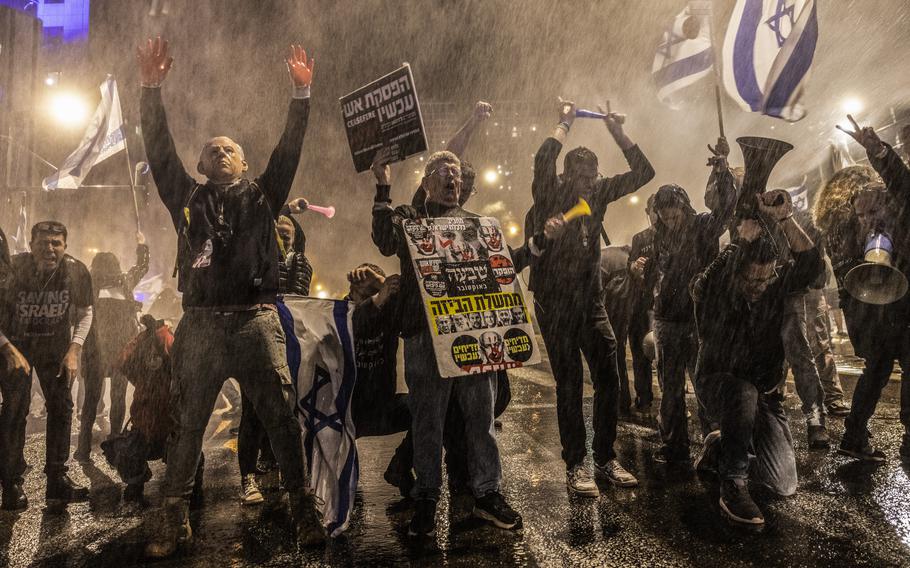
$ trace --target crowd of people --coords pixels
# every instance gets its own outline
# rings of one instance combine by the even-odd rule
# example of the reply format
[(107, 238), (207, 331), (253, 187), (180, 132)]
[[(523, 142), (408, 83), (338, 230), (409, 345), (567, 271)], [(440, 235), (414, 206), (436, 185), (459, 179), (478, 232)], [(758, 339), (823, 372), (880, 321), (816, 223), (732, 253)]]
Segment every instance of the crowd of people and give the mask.
[[(606, 270), (600, 241), (607, 205), (648, 185), (656, 173), (643, 150), (626, 135), (623, 115), (606, 111), (603, 123), (629, 165), (627, 173), (601, 177), (596, 154), (581, 146), (565, 152), (561, 174), (557, 163), (574, 125), (575, 104), (559, 100), (557, 122), (535, 156), (524, 244), (510, 251), (517, 271), (529, 266), (535, 314), (555, 382), (558, 432), (570, 495), (598, 497), (597, 478), (623, 489), (639, 484), (615, 450), (618, 417), (631, 409), (649, 413), (653, 398), (652, 360), (660, 389), (658, 462), (717, 476), (720, 512), (734, 524), (756, 527), (765, 521), (749, 492), (750, 481), (785, 497), (797, 491), (796, 453), (783, 405), (786, 368), (792, 369), (811, 448), (828, 448), (827, 415), (847, 416), (839, 453), (875, 463), (887, 457), (870, 443), (869, 422), (896, 360), (902, 365), (900, 459), (910, 463), (910, 298), (878, 306), (853, 298), (845, 284), (847, 272), (864, 261), (869, 234), (889, 234), (896, 268), (910, 276), (910, 171), (892, 147), (855, 122), (848, 132), (866, 151), (875, 172), (846, 200), (846, 224), (825, 233), (780, 190), (743, 195), (744, 170), (728, 164), (729, 146), (723, 137), (709, 150), (706, 213), (697, 213), (687, 190), (675, 184), (663, 185), (647, 200), (648, 227), (635, 236), (618, 263)], [(91, 460), (93, 427), (106, 376), (111, 378), (111, 437), (101, 445), (126, 483), (123, 500), (141, 502), (151, 460), (165, 459), (161, 514), (149, 536), (147, 555), (164, 558), (193, 538), (188, 509), (200, 505), (203, 488), (203, 435), (224, 382), (238, 381), (243, 405), (237, 445), (243, 505), (263, 503), (258, 474), (278, 468), (301, 546), (315, 546), (327, 539), (318, 501), (307, 477), (281, 311), (283, 295), (308, 295), (313, 271), (306, 255), (304, 230), (294, 216), (306, 210), (306, 199), (288, 200), (307, 132), (314, 61), (295, 45), (286, 61), (293, 87), (285, 128), (263, 174), (249, 179), (243, 147), (223, 135), (206, 141), (196, 168), (204, 183), (187, 173), (170, 136), (161, 89), (173, 61), (160, 37), (139, 47), (142, 132), (152, 176), (178, 236), (176, 263), (183, 312), (178, 324), (139, 314), (132, 292), (148, 269), (150, 250), (139, 233), (135, 265), (124, 273), (116, 256), (100, 252), (88, 267), (67, 253), (68, 228), (53, 219), (32, 226), (29, 252), (10, 257), (5, 236), (0, 231), (0, 393), (0, 478), (3, 510), (23, 510), (29, 503), (23, 489), (25, 430), (34, 373), (47, 408), (46, 500), (49, 506), (88, 500), (89, 491), (67, 476), (73, 413), (72, 383), (80, 375), (85, 385), (75, 459)], [(372, 238), (380, 254), (399, 258), (401, 273), (389, 275), (368, 259), (349, 271), (357, 372), (350, 408), (358, 437), (405, 433), (383, 476), (414, 504), (408, 533), (416, 538), (434, 535), (445, 461), (449, 493), (473, 495), (475, 515), (505, 530), (522, 527), (522, 517), (501, 494), (502, 466), (493, 424), (512, 398), (505, 370), (442, 379), (402, 223), (408, 219), (479, 217), (464, 207), (473, 193), (474, 171), (463, 155), (473, 132), (494, 110), (481, 101), (446, 149), (428, 156), (419, 188), (410, 203), (392, 203), (390, 153), (379, 152), (372, 168), (377, 188), (372, 208)], [(851, 342), (866, 365), (848, 407), (832, 359), (825, 295), (826, 257), (830, 257)], [(506, 310), (435, 322), (441, 332), (509, 325), (525, 313)], [(693, 464), (686, 402), (687, 374), (694, 388), (703, 449)], [(583, 413), (583, 356), (593, 385), (591, 461)], [(406, 394), (397, 393), (398, 338), (403, 339)], [(591, 214), (567, 221), (562, 216), (583, 198)], [(136, 387), (126, 426), (127, 381)], [(626, 370), (626, 344), (632, 355), (632, 390)]]

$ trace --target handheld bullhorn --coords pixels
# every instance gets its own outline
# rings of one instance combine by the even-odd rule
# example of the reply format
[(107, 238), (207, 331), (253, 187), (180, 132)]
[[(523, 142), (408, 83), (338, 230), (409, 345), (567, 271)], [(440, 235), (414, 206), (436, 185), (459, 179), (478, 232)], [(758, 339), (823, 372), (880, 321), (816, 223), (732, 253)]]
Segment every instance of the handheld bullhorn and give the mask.
[(770, 138), (756, 137), (741, 137), (736, 140), (740, 146), (744, 157), (745, 174), (740, 192), (736, 210), (736, 215), (741, 218), (757, 218), (757, 209), (756, 194), (764, 192), (773, 169), (781, 158), (788, 152), (793, 149), (792, 145), (786, 142)]
[(588, 203), (585, 199), (580, 198), (577, 204), (563, 214), (563, 221), (568, 222), (575, 218), (583, 216), (590, 216), (592, 212)]
[(893, 244), (887, 234), (880, 232), (873, 232), (865, 245), (864, 254), (864, 263), (857, 266), (850, 270), (845, 277), (844, 286), (851, 296), (862, 302), (877, 305), (884, 305), (892, 303), (900, 299), (908, 292), (908, 281), (902, 272), (892, 266)]

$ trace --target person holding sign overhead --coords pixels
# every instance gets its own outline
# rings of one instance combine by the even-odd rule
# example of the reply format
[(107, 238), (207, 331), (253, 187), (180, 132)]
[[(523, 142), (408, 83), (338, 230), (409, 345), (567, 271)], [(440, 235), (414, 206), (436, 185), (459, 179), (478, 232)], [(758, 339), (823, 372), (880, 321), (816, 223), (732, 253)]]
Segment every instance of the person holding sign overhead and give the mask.
[(582, 404), (583, 375), (580, 354), (584, 355), (588, 362), (594, 387), (593, 424), (594, 429), (593, 450), (596, 471), (618, 487), (637, 486), (637, 479), (621, 466), (613, 448), (617, 428), (619, 384), (616, 341), (602, 298), (600, 274), (600, 234), (607, 204), (639, 189), (654, 177), (654, 170), (645, 156), (623, 131), (623, 116), (608, 112), (603, 120), (609, 132), (622, 151), (631, 171), (609, 178), (599, 176), (597, 156), (585, 147), (574, 148), (565, 157), (563, 175), (557, 175), (556, 161), (575, 119), (575, 103), (560, 100), (559, 121), (552, 135), (546, 139), (536, 154), (532, 187), (533, 205), (526, 218), (526, 234), (535, 234), (548, 220), (565, 212), (583, 198), (590, 204), (591, 215), (573, 219), (539, 257), (532, 258), (529, 287), (535, 294), (536, 312), (557, 386), (557, 416), (569, 491), (580, 496), (596, 497), (599, 492), (586, 465), (586, 436)]

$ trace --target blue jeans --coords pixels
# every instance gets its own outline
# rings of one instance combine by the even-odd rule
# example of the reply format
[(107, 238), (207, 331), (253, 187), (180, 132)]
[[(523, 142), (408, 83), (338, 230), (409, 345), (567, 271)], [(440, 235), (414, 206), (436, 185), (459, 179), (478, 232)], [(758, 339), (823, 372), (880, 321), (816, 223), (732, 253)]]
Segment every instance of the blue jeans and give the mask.
[(792, 370), (797, 393), (802, 403), (801, 409), (809, 425), (816, 426), (825, 424), (824, 393), (807, 335), (806, 292), (788, 296), (781, 334), (786, 360)]
[(722, 373), (709, 375), (698, 375), (696, 381), (696, 393), (710, 420), (719, 423), (721, 432), (718, 472), (722, 479), (749, 478), (750, 448), (755, 458), (751, 473), (754, 480), (782, 497), (796, 493), (797, 477), (795, 455), (791, 434), (783, 407), (781, 394), (775, 390), (768, 394), (760, 393), (752, 383), (732, 375)]
[(454, 398), (463, 415), (465, 443), (468, 449), (468, 467), (471, 489), (477, 498), (499, 489), (501, 480), (501, 465), (499, 452), (494, 433), (494, 403), (496, 392), (496, 373), (487, 373), (446, 379), (439, 375), (430, 335), (425, 331), (405, 339), (405, 379), (409, 389), (408, 401), (411, 409), (414, 450), (414, 468), (416, 473), (415, 498), (438, 499), (441, 485), (443, 434), (450, 397)]

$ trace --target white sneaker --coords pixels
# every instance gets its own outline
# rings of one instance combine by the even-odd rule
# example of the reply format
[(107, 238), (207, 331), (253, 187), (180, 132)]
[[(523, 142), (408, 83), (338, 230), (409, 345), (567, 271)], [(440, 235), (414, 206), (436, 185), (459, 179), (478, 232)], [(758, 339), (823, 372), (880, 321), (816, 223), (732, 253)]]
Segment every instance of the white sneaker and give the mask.
[(638, 479), (632, 474), (623, 468), (617, 459), (613, 459), (602, 465), (595, 463), (594, 467), (597, 473), (605, 478), (615, 486), (625, 488), (638, 486)]
[(241, 497), (241, 503), (246, 506), (253, 505), (257, 505), (263, 503), (264, 499), (258, 486), (254, 474), (250, 474), (242, 477), (241, 484), (242, 488)]
[(599, 490), (588, 468), (583, 464), (579, 464), (566, 472), (566, 483), (569, 490), (574, 494), (581, 497), (595, 497), (599, 496)]

